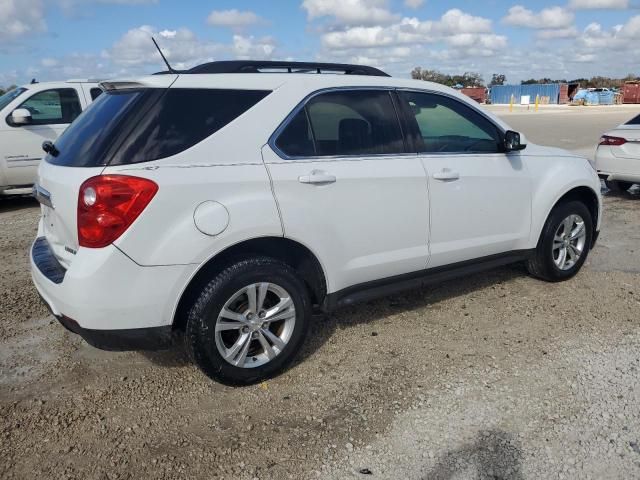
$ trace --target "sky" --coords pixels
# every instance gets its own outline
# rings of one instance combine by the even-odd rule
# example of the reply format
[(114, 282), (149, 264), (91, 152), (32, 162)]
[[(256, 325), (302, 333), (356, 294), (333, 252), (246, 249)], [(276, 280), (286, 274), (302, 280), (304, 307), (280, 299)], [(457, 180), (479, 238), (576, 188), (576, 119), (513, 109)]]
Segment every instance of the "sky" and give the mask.
[(630, 73), (640, 74), (640, 0), (568, 0), (552, 1), (484, 0), (238, 0), (234, 1), (166, 0), (0, 0), (0, 85), (21, 84), (35, 78), (41, 81), (89, 78), (133, 77), (162, 70), (163, 64), (151, 41), (151, 35), (156, 38), (174, 69), (185, 68), (208, 61), (228, 59), (263, 59), (360, 63), (378, 67), (395, 76), (408, 77), (414, 67), (439, 70), (445, 73), (479, 72), (488, 81), (493, 73), (505, 73), (508, 82), (544, 77), (569, 79), (599, 75), (622, 77)]

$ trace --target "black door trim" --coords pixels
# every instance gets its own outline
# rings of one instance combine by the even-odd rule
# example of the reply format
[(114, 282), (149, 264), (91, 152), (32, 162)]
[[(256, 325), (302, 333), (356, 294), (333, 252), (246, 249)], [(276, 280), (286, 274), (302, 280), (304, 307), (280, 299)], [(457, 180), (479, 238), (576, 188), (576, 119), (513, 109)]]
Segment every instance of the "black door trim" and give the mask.
[(355, 285), (327, 295), (322, 305), (322, 311), (329, 312), (341, 307), (367, 301), (412, 289), (420, 288), (428, 285), (484, 271), (528, 259), (534, 253), (535, 249), (529, 250), (518, 250), (456, 263), (444, 266), (427, 269)]

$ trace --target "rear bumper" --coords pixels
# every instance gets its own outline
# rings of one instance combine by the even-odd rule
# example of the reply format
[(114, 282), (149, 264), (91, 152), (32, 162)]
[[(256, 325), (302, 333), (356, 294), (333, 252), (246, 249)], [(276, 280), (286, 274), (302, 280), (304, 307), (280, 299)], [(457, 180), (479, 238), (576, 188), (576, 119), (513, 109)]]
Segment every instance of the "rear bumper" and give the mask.
[(143, 267), (136, 264), (113, 245), (102, 249), (79, 249), (71, 265), (64, 273), (54, 264), (58, 262), (43, 237), (37, 239), (32, 248), (31, 261), (32, 279), (41, 297), (52, 313), (67, 329), (82, 336), (87, 342), (99, 348), (110, 350), (153, 349), (164, 348), (170, 344), (174, 310), (183, 289), (194, 270), (194, 265)]
[(82, 337), (86, 342), (95, 347), (103, 350), (114, 351), (143, 350), (160, 350), (169, 348), (173, 339), (173, 331), (170, 326), (135, 329), (119, 330), (98, 330), (84, 329), (75, 321), (69, 318), (62, 316), (57, 319), (66, 329)]
[[(74, 320), (63, 315), (57, 316), (54, 314), (62, 326), (69, 331), (80, 336), (89, 344), (98, 349), (110, 351), (118, 351), (141, 350), (150, 351), (167, 349), (171, 346), (174, 336), (174, 332), (171, 326), (143, 328), (137, 329), (115, 330), (98, 330), (86, 329), (82, 327)], [(53, 309), (41, 295), (41, 300), (53, 314)]]

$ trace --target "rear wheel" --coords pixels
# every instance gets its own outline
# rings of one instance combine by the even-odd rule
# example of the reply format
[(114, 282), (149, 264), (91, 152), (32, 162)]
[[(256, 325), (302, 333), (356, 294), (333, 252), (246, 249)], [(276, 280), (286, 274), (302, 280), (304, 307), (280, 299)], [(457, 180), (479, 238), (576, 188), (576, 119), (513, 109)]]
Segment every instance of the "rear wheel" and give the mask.
[(619, 181), (609, 180), (605, 180), (605, 183), (608, 189), (616, 193), (622, 193), (628, 190), (633, 186), (633, 182)]
[(553, 209), (546, 222), (533, 257), (527, 263), (527, 268), (532, 275), (548, 281), (561, 281), (571, 278), (580, 270), (586, 259), (591, 246), (593, 227), (591, 214), (588, 209), (581, 201), (571, 201), (558, 205)]
[(192, 357), (205, 374), (221, 383), (237, 385), (254, 383), (277, 374), (289, 366), (300, 349), (306, 336), (311, 315), (310, 298), (304, 283), (292, 268), (281, 262), (263, 256), (241, 261), (227, 268), (207, 284), (191, 308), (188, 316), (185, 340)]

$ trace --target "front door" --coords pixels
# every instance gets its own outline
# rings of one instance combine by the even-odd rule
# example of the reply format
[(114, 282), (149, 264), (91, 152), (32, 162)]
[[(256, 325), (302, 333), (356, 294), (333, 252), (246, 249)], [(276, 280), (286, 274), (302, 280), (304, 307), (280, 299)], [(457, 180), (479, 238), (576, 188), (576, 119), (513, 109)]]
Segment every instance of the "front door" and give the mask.
[(11, 125), (10, 119), (6, 120), (10, 128), (2, 131), (6, 171), (7, 183), (12, 186), (30, 185), (34, 183), (40, 161), (45, 155), (41, 147), (43, 141), (48, 140), (54, 141), (82, 111), (81, 104), (75, 88), (62, 88), (42, 91), (34, 94), (16, 108), (25, 108), (31, 112), (31, 123), (26, 125)]
[(399, 99), (412, 127), (417, 129), (416, 148), (429, 178), (431, 201), (430, 267), (436, 267), (512, 251), (524, 248), (529, 237), (531, 217), (531, 182), (519, 152), (503, 153), (502, 134), (496, 125), (477, 110), (455, 98), (428, 92), (399, 92)]
[(271, 176), (286, 236), (308, 246), (320, 260), (327, 275), (329, 293), (374, 280), (424, 269), (428, 259), (428, 200), (427, 179), (420, 160), (415, 154), (406, 154), (402, 134), (389, 90), (340, 90), (320, 94), (314, 97), (291, 118), (274, 143), (263, 148), (263, 158)]

